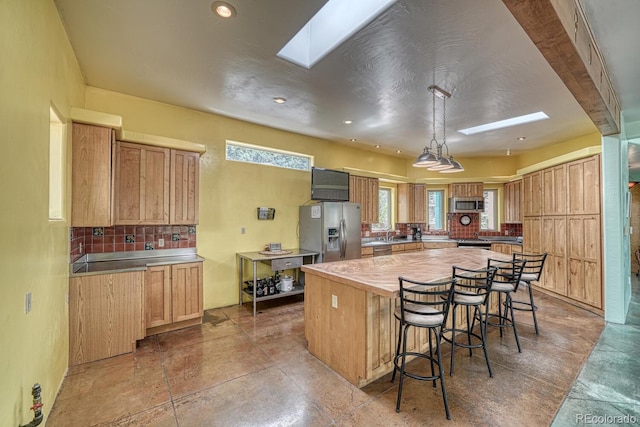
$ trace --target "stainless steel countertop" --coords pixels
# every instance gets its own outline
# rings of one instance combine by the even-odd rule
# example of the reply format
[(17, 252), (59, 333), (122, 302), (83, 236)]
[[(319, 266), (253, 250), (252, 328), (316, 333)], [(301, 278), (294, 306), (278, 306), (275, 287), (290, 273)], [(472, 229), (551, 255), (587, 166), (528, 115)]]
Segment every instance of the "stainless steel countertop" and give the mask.
[(120, 252), (101, 254), (86, 254), (70, 265), (70, 277), (89, 275), (104, 274), (137, 271), (143, 271), (152, 266), (196, 262), (201, 262), (205, 259), (196, 254), (195, 248), (185, 248), (183, 249), (172, 249), (152, 251), (142, 251)]
[[(427, 236), (423, 235), (421, 240), (399, 239), (394, 239), (389, 241), (381, 240), (376, 240), (376, 238), (363, 238), (361, 245), (363, 247), (372, 247), (396, 244), (405, 244), (419, 242), (417, 243), (428, 242), (456, 242), (461, 239), (450, 238), (446, 236), (433, 235)], [(522, 243), (517, 241), (517, 236), (479, 236), (478, 240), (488, 241), (492, 243), (508, 243), (516, 245), (522, 245)]]

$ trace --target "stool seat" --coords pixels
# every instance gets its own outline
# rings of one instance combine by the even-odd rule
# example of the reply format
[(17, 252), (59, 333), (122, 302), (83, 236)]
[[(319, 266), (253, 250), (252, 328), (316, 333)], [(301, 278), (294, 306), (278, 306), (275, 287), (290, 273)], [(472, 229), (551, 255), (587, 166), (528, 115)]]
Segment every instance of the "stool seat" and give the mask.
[(513, 260), (523, 260), (527, 262), (524, 268), (520, 279), (519, 286), (528, 288), (529, 301), (512, 300), (513, 308), (514, 310), (525, 311), (531, 311), (534, 323), (535, 333), (539, 335), (539, 331), (536, 313), (537, 307), (535, 306), (533, 292), (531, 283), (535, 281), (539, 281), (542, 274), (547, 253), (536, 254), (513, 252)]
[[(400, 305), (395, 310), (394, 314), (400, 323), (396, 352), (393, 362), (394, 368), (391, 380), (393, 382), (399, 371), (400, 377), (396, 407), (396, 412), (400, 412), (403, 387), (405, 377), (423, 381), (431, 381), (436, 388), (436, 379), (440, 381), (447, 420), (451, 418), (447, 398), (442, 365), (440, 345), (443, 326), (446, 322), (452, 298), (454, 280), (435, 283), (423, 283), (401, 277), (399, 277), (400, 291)], [(408, 333), (411, 327), (424, 328), (428, 329), (428, 354), (420, 351), (407, 351)], [(408, 370), (406, 364), (407, 356), (425, 359), (430, 362), (430, 373), (421, 373)]]

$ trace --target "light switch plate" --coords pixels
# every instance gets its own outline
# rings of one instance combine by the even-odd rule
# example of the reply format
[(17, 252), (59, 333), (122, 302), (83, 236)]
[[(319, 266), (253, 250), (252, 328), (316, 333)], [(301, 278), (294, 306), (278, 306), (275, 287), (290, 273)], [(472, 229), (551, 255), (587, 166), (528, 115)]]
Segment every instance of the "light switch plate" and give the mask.
[(332, 308), (338, 308), (338, 299), (337, 295), (332, 295)]

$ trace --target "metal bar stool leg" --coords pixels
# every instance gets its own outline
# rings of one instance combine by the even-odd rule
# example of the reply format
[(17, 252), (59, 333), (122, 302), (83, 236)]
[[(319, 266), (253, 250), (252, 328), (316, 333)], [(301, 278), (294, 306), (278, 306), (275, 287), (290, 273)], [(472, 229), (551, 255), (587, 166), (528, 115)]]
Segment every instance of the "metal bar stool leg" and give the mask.
[(539, 334), (538, 325), (537, 321), (536, 312), (537, 308), (534, 303), (532, 287), (530, 282), (529, 282), (527, 288), (528, 286), (528, 289), (530, 300), (531, 309), (533, 317), (534, 323), (535, 332), (538, 336)]
[[(482, 342), (482, 346), (486, 361), (489, 372), (490, 377), (493, 378), (493, 373), (490, 362), (488, 354), (486, 342), (487, 332), (487, 318), (489, 312), (485, 312), (484, 319), (483, 318), (482, 311), (480, 307), (476, 306), (476, 309), (479, 315)], [(488, 311), (488, 307), (487, 310)]]
[[(521, 354), (521, 347), (515, 321), (513, 305), (510, 293), (506, 293), (506, 298), (505, 304), (508, 305), (508, 308), (510, 312), (511, 320), (511, 325), (513, 329), (516, 342), (518, 350)], [(505, 307), (505, 317), (507, 313), (506, 314), (507, 307)], [(502, 328), (500, 328), (500, 329), (502, 333)]]
[[(451, 419), (446, 390), (444, 382), (444, 372), (441, 362), (438, 364), (441, 387), (446, 414), (447, 419), (449, 420)], [(442, 360), (441, 355), (440, 340), (440, 336), (438, 331), (434, 331), (436, 336), (436, 350), (437, 356), (439, 361)], [(434, 385), (435, 387), (435, 380)]]

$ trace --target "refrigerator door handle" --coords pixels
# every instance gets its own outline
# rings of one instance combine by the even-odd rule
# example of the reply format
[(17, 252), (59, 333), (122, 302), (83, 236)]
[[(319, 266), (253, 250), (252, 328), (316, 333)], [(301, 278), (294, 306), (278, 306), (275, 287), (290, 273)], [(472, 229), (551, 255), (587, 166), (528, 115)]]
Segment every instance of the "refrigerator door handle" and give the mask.
[(346, 223), (343, 217), (340, 221), (340, 258), (344, 259), (346, 255), (347, 240), (346, 231)]

